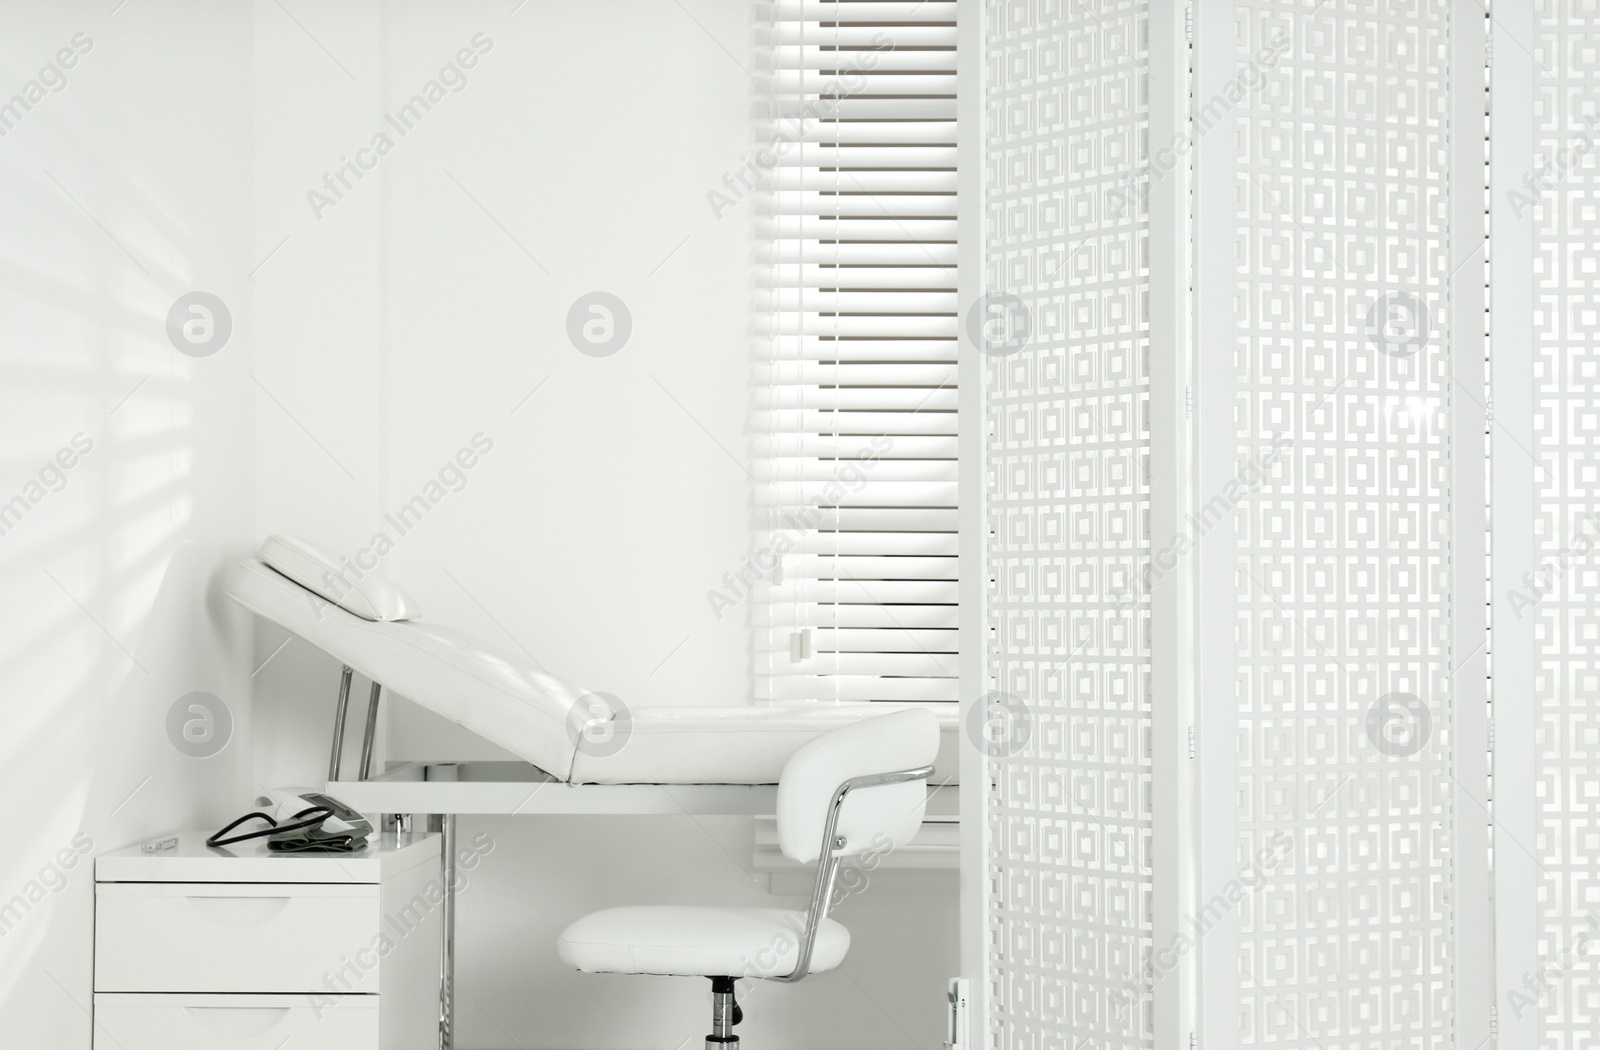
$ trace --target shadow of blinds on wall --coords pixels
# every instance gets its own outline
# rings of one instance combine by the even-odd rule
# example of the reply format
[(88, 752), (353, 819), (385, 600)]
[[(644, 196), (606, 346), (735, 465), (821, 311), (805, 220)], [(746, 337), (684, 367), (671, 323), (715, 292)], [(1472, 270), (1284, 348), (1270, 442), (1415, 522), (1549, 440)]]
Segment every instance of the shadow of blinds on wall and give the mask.
[(759, 607), (757, 696), (777, 700), (956, 701), (957, 691), (956, 4), (934, 0), (782, 0), (772, 6), (774, 148), (753, 158), (777, 182), (771, 193), (773, 295), (770, 374), (756, 384), (770, 400), (760, 408), (769, 428), (761, 455), (764, 529), (754, 566), (770, 579)]
[[(991, 747), (987, 787), (987, 1047), (1002, 1050), (1090, 1047), (1101, 1050), (1154, 1047), (1152, 806), (1149, 467), (1150, 344), (1146, 142), (1150, 125), (1150, 5), (1142, 0), (1090, 0), (1056, 5), (986, 2), (986, 304), (1008, 321), (985, 357), (989, 609), (988, 698), (994, 716), (1030, 725)], [(1032, 336), (1017, 346), (1024, 318)]]

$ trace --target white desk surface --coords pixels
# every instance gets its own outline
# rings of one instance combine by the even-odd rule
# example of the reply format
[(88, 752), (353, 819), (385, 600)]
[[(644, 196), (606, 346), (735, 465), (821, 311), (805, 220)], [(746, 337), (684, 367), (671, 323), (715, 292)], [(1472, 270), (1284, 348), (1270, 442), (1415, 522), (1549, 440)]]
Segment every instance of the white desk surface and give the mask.
[[(95, 858), (96, 882), (223, 882), (376, 884), (421, 864), (439, 865), (440, 835), (417, 833), (399, 836), (393, 833), (374, 834), (365, 849), (352, 853), (271, 853), (264, 838), (222, 847), (206, 847), (205, 841), (212, 831), (193, 830), (175, 833), (179, 841), (175, 848), (152, 854), (142, 853), (139, 843)], [(174, 833), (154, 836), (149, 842), (174, 837)]]
[[(420, 763), (403, 763), (366, 781), (342, 780), (327, 784), (326, 792), (361, 813), (548, 815), (618, 815), (769, 816), (776, 813), (777, 785), (578, 785), (549, 780), (524, 779), (533, 768), (521, 763), (488, 762), (426, 766)], [(952, 819), (958, 815), (959, 790), (954, 784), (929, 786), (929, 819)]]

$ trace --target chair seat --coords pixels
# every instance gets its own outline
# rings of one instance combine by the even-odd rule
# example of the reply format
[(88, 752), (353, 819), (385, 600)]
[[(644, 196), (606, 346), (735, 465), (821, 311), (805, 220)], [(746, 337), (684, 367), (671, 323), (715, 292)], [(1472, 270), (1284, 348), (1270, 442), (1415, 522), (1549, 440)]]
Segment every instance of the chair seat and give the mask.
[[(778, 909), (742, 909), (684, 906), (640, 906), (602, 910), (579, 919), (562, 933), (557, 946), (562, 961), (580, 971), (685, 976), (780, 977), (793, 973), (806, 922), (806, 912)], [(809, 971), (828, 971), (840, 965), (851, 943), (847, 929), (833, 919), (824, 919), (819, 927)]]

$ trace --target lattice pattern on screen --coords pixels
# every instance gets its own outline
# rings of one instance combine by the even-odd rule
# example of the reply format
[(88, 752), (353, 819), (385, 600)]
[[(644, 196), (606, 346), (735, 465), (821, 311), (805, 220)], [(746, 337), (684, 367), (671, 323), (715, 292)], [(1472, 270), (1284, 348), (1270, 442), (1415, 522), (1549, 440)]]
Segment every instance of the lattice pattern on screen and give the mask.
[(1536, 683), (1538, 771), (1539, 953), (1542, 969), (1521, 988), (1505, 990), (1501, 1009), (1540, 1010), (1540, 1045), (1551, 1050), (1588, 1050), (1600, 1037), (1600, 966), (1593, 952), (1578, 952), (1583, 934), (1593, 938), (1600, 923), (1600, 562), (1592, 552), (1600, 543), (1600, 174), (1593, 149), (1600, 132), (1600, 7), (1589, 0), (1539, 0), (1535, 74), (1538, 81), (1536, 147), (1531, 183), (1505, 188), (1515, 207), (1536, 207), (1534, 397), (1537, 572), (1516, 603), (1520, 613), (1534, 619), (1540, 657)]
[(1241, 482), (1255, 464), (1267, 480), (1241, 504), (1238, 569), (1240, 868), (1249, 871), (1241, 907), (1242, 1044), (1320, 1050), (1452, 1046), (1450, 716), (1452, 693), (1448, 279), (1454, 265), (1447, 228), (1449, 195), (1449, 8), (1410, 0), (1352, 6), (1317, 0), (1241, 0), (1237, 8), (1240, 69), (1280, 52), (1238, 106), (1238, 367)]
[[(1142, 977), (1151, 945), (1149, 611), (1137, 581), (1148, 562), (1146, 224), (1138, 190), (1146, 172), (1148, 5), (1140, 0), (991, 0), (987, 5), (987, 280), (999, 344), (987, 360), (990, 529), (990, 688), (1017, 696), (1028, 708), (1026, 741), (1013, 722), (994, 759), (988, 807), (990, 1046), (1016, 1050), (1152, 1047), (1149, 982)], [(1014, 346), (1023, 318), (1030, 329), (1027, 346)]]

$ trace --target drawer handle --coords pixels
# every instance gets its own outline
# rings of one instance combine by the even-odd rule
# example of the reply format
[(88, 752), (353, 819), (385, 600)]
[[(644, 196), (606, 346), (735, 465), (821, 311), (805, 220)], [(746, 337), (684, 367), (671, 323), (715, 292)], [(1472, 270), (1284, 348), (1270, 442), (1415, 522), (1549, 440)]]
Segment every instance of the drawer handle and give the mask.
[(189, 906), (215, 925), (233, 929), (244, 929), (260, 925), (277, 917), (287, 906), (290, 900), (289, 896), (262, 896), (240, 897), (218, 896), (186, 896)]
[(232, 1039), (247, 1039), (261, 1036), (280, 1026), (290, 1013), (288, 1007), (190, 1006), (184, 1008), (186, 1015), (199, 1026)]

